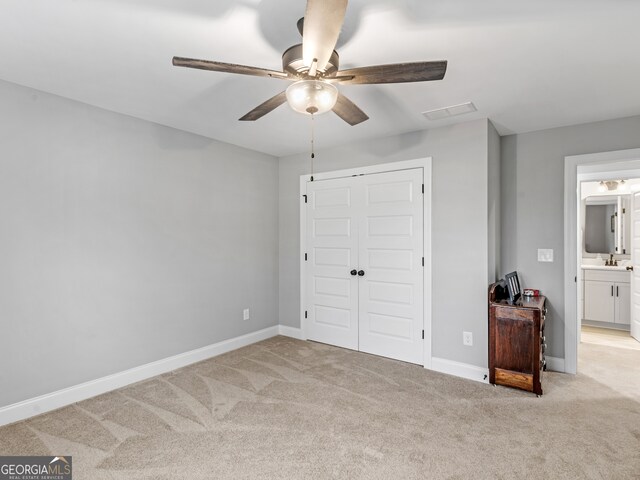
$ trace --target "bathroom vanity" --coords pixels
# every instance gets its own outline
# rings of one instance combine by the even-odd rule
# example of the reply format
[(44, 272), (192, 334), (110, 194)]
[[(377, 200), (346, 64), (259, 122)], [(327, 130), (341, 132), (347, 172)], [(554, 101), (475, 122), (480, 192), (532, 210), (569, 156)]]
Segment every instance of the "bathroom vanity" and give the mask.
[(629, 329), (630, 321), (630, 273), (624, 265), (615, 267), (583, 265), (583, 323), (620, 329)]

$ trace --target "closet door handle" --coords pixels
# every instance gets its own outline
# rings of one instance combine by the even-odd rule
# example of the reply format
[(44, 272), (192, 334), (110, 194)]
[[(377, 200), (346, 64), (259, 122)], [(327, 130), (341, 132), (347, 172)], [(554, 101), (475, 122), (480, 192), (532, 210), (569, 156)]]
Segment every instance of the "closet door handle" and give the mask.
[(358, 276), (364, 276), (365, 272), (362, 270), (360, 270), (357, 272)]
[(611, 296), (615, 295), (614, 294), (614, 287), (615, 286), (611, 285)]
[(616, 297), (620, 296), (619, 295), (619, 286), (616, 286)]
[(357, 270), (354, 269), (350, 271), (350, 274), (353, 276), (357, 275)]

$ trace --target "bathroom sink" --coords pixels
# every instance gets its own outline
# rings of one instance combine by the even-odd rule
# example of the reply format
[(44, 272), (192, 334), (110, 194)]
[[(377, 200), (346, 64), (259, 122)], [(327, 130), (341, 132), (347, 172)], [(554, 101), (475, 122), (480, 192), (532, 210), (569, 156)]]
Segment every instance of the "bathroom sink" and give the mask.
[(581, 267), (582, 269), (601, 270), (623, 271), (625, 271), (627, 266), (625, 265), (614, 266), (596, 265), (583, 264)]

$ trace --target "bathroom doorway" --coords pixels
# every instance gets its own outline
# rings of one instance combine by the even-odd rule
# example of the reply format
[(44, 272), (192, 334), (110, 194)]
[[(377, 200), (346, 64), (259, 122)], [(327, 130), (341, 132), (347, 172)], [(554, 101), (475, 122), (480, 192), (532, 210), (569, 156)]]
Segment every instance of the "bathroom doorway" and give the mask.
[[(580, 182), (579, 187), (580, 206), (578, 239), (581, 247), (578, 252), (581, 282), (578, 286), (578, 349), (586, 343), (606, 348), (631, 348), (640, 350), (640, 344), (630, 335), (634, 299), (631, 288), (633, 277), (632, 243), (634, 238), (639, 236), (640, 232), (634, 231), (634, 196), (640, 189), (640, 172), (639, 177), (610, 179), (609, 176), (601, 179)], [(635, 222), (640, 226), (640, 218), (635, 218)]]
[[(564, 364), (564, 371), (568, 373), (578, 373), (578, 351), (580, 342), (584, 303), (583, 296), (584, 282), (588, 279), (583, 277), (583, 225), (580, 214), (582, 205), (581, 186), (583, 182), (606, 182), (617, 182), (634, 178), (640, 178), (640, 149), (633, 149), (565, 157), (565, 202), (564, 289), (565, 293), (564, 316), (565, 321), (564, 342), (565, 347)], [(594, 272), (588, 276), (591, 281), (601, 281), (602, 285), (593, 283), (590, 287), (600, 287), (600, 293), (608, 293), (615, 303), (617, 293), (619, 313), (624, 314), (621, 310), (625, 302), (619, 299), (628, 293), (631, 297), (633, 278), (626, 286), (623, 281), (616, 283), (615, 279), (608, 278), (614, 271), (609, 269), (599, 272), (593, 267)], [(614, 252), (613, 260), (618, 262), (618, 266), (627, 267), (630, 257), (626, 258), (620, 252), (617, 259)], [(610, 267), (604, 263), (612, 258), (601, 256), (603, 263), (601, 268)], [(596, 253), (588, 260), (594, 263), (599, 261)], [(629, 304), (630, 322), (632, 325), (634, 314)], [(629, 237), (629, 251), (632, 239)], [(640, 274), (640, 267), (635, 274)], [(615, 314), (615, 304), (612, 308)]]

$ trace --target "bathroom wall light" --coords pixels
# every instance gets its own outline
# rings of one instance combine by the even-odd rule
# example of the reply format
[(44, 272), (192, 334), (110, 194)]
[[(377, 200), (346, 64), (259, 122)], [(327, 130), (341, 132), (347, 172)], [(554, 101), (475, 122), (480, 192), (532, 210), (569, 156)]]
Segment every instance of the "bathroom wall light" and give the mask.
[(608, 181), (600, 181), (598, 187), (598, 191), (601, 192), (613, 191), (622, 190), (627, 190), (627, 184), (624, 179), (619, 181), (613, 180)]

